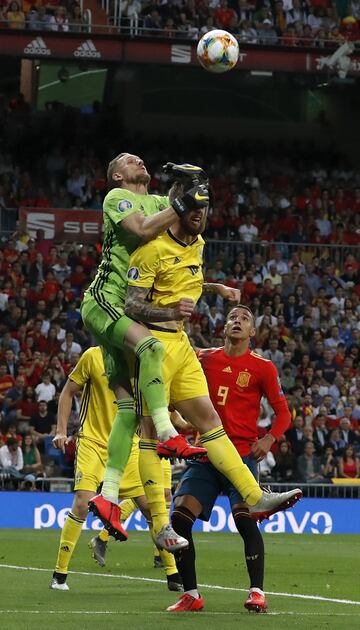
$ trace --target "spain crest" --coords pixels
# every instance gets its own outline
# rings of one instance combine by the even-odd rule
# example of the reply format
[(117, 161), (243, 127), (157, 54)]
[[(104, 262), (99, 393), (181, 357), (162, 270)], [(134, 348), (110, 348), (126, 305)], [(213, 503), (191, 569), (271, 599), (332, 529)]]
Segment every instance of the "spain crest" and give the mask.
[(241, 371), (243, 372), (239, 372), (236, 384), (243, 388), (248, 387), (251, 376), (251, 374), (250, 373), (246, 371)]

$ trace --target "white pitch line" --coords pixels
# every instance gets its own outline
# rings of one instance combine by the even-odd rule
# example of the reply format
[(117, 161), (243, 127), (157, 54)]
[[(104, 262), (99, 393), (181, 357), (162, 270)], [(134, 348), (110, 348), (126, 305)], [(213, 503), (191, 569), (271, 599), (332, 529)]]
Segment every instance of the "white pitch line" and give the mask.
[[(326, 602), (353, 605), (360, 605), (360, 601), (346, 599), (330, 598), (317, 595), (310, 595), (291, 593), (266, 591), (266, 594), (275, 596)], [(115, 579), (119, 579), (131, 581), (142, 581), (156, 583), (166, 584), (165, 580), (163, 580), (152, 578), (130, 576), (123, 574), (118, 574), (76, 571), (70, 571), (69, 574), (74, 575), (80, 575), (92, 577), (105, 577)], [(35, 567), (27, 567), (15, 565), (4, 564), (0, 564), (0, 568), (28, 571), (45, 572), (51, 573), (54, 572), (50, 569)], [(202, 588), (206, 588), (212, 590), (219, 590), (235, 592), (248, 592), (248, 589), (209, 584), (198, 584)]]
[[(69, 614), (78, 615), (128, 615), (130, 616), (139, 614), (139, 611), (123, 611), (125, 610), (111, 611), (106, 610), (100, 611), (78, 610), (49, 610), (45, 609), (41, 610), (32, 610), (10, 609), (0, 610), (0, 614), (44, 614), (42, 613), (57, 615)], [(356, 613), (313, 612), (275, 611), (266, 612), (266, 616), (317, 616), (354, 617)], [(203, 616), (231, 616), (248, 615), (247, 611), (229, 612), (206, 611), (202, 610), (198, 612)], [(147, 615), (167, 615), (167, 611), (143, 611)]]

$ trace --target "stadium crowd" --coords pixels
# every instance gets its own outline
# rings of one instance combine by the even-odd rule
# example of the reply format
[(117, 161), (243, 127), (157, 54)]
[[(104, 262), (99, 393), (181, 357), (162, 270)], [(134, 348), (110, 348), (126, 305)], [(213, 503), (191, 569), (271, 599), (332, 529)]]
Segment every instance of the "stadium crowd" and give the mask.
[[(122, 16), (121, 27), (126, 33), (129, 27), (134, 35), (134, 23), (145, 34), (174, 38), (178, 37), (193, 39), (197, 39), (207, 32), (216, 28), (224, 29), (234, 34), (241, 42), (255, 44), (279, 44), (290, 46), (318, 46), (335, 45), (347, 39), (354, 41), (359, 39), (360, 0), (353, 0), (349, 2), (325, 0), (148, 0), (120, 0), (117, 14)], [(82, 14), (79, 3), (73, 0), (1, 0), (0, 11), (0, 28), (22, 29), (26, 28), (37, 31), (68, 31), (79, 32), (87, 30), (87, 24)]]
[[(136, 146), (153, 174), (150, 192), (166, 192), (168, 184), (160, 165), (170, 158), (186, 162), (193, 154), (210, 174), (213, 198), (206, 236), (209, 240), (204, 271), (206, 280), (241, 288), (243, 300), (255, 313), (257, 330), (253, 347), (276, 364), (292, 413), (293, 425), (264, 462), (261, 472), (263, 480), (323, 482), (335, 477), (359, 477), (360, 423), (360, 270), (358, 248), (360, 233), (360, 174), (343, 157), (300, 145), (270, 147), (255, 143), (229, 147), (224, 154), (213, 143), (186, 147), (173, 141), (169, 155), (169, 142), (159, 140), (156, 160), (150, 144), (140, 137), (131, 144), (124, 134), (121, 146)], [(15, 230), (0, 240), (0, 401), (1, 421), (0, 476), (30, 482), (39, 475), (72, 474), (71, 451), (63, 458), (55, 455), (51, 445), (56, 419), (57, 400), (66, 378), (85, 348), (93, 342), (81, 323), (79, 307), (84, 291), (95, 275), (101, 253), (101, 243), (57, 242), (45, 239), (42, 229), (31, 235), (19, 221)], [(106, 189), (104, 164), (116, 153), (105, 134), (100, 139), (105, 145), (91, 149), (75, 136), (66, 151), (60, 142), (54, 142), (54, 131), (37, 143), (28, 123), (25, 136), (17, 139), (23, 151), (5, 134), (12, 124), (4, 125), (0, 162), (0, 207), (5, 217), (8, 208), (30, 207), (81, 208), (98, 212)], [(203, 348), (222, 345), (226, 308), (221, 299), (209, 294), (201, 300), (187, 328), (194, 345)], [(3, 122), (17, 116), (32, 120), (19, 96), (3, 109)], [(259, 436), (271, 427), (271, 413), (265, 400), (259, 420)], [(80, 401), (74, 401), (70, 432), (76, 432)], [(85, 129), (92, 134), (93, 126), (89, 123)]]

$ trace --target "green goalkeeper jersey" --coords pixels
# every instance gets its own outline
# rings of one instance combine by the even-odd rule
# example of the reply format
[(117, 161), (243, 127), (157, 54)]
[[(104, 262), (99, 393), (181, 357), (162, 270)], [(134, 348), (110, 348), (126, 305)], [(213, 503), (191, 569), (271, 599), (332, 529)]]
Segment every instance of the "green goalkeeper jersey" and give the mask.
[(138, 194), (122, 188), (114, 188), (106, 195), (103, 205), (104, 235), (102, 258), (97, 274), (89, 289), (90, 293), (94, 295), (98, 291), (106, 291), (118, 296), (120, 301), (124, 302), (127, 290), (127, 277), (130, 255), (141, 244), (139, 237), (125, 230), (122, 226), (122, 221), (129, 216), (137, 212), (141, 212), (146, 216), (152, 215), (169, 206), (169, 199), (165, 196)]

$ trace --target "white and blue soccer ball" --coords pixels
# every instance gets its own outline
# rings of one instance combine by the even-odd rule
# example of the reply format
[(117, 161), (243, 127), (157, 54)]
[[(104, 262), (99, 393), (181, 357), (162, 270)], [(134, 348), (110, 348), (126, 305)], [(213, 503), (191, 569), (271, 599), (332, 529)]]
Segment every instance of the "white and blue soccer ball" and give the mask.
[(215, 29), (203, 35), (198, 43), (197, 50), (197, 56), (200, 63), (206, 70), (215, 73), (223, 73), (232, 69), (237, 63), (239, 56), (239, 46), (235, 37), (231, 34), (223, 30)]

